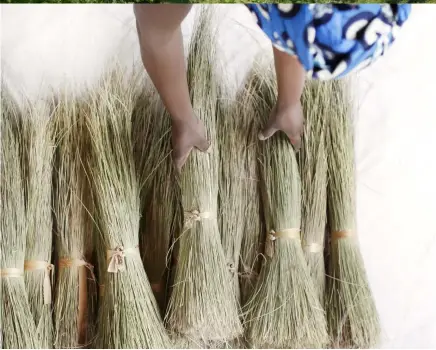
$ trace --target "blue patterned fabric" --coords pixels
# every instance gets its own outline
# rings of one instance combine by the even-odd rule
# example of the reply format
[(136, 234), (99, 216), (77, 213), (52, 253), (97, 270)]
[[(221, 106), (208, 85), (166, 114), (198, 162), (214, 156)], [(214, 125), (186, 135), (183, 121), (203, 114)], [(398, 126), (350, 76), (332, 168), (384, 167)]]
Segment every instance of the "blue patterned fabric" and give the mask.
[(352, 71), (366, 67), (383, 54), (395, 39), (399, 30), (410, 14), (411, 8), (410, 4), (362, 4), (358, 5), (344, 4), (250, 4), (246, 5), (252, 13), (259, 26), (270, 39), (275, 47), (292, 55), (296, 55), (307, 72), (308, 77), (315, 79), (325, 79), (340, 78)]

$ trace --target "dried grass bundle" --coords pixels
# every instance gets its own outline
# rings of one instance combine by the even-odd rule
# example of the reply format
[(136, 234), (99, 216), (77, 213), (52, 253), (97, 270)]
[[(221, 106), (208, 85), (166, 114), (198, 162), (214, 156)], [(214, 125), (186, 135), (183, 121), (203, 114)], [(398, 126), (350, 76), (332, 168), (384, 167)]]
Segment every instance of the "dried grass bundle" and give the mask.
[(327, 202), (326, 196), (327, 190), (327, 162), (325, 134), (326, 126), (330, 111), (336, 107), (330, 103), (331, 87), (331, 82), (310, 81), (306, 84), (302, 99), (302, 103), (305, 116), (305, 123), (301, 148), (299, 154), (299, 161), (302, 186), (302, 239), (303, 249), (312, 279), (322, 306), (323, 305), (326, 280), (324, 258), (324, 248)]
[(106, 265), (106, 271), (100, 278), (105, 286), (99, 305), (98, 328), (95, 346), (99, 348), (168, 348), (170, 343), (161, 319), (157, 305), (141, 260), (139, 249), (140, 191), (133, 156), (132, 131), (132, 115), (135, 98), (135, 78), (127, 75), (118, 67), (106, 79), (105, 77), (93, 93), (88, 123), (93, 142), (92, 153), (93, 157), (91, 173), (99, 218), (100, 233), (98, 238), (103, 249), (99, 249), (99, 265)]
[(215, 73), (213, 67), (216, 59), (214, 46), (215, 42), (212, 32), (212, 12), (209, 6), (205, 12), (201, 12), (190, 43), (188, 61), (188, 79), (194, 111), (204, 124), (208, 132), (208, 139), (212, 141), (211, 151), (207, 153), (192, 152), (183, 170), (181, 178), (182, 202), (185, 215), (185, 224), (184, 231), (179, 238), (178, 262), (176, 268), (173, 288), (167, 311), (166, 321), (171, 331), (184, 337), (207, 342), (215, 340), (226, 341), (237, 337), (243, 332), (238, 316), (238, 307), (230, 286), (226, 261), (221, 243), (217, 219), (218, 179), (218, 151), (216, 141), (216, 109), (217, 87)]
[(40, 346), (47, 349), (53, 348), (54, 338), (52, 307), (52, 295), (53, 267), (51, 263), (52, 253), (53, 230), (52, 207), (52, 184), (54, 149), (54, 138), (53, 121), (47, 102), (39, 101), (28, 108), (25, 123), (25, 130), (27, 158), (27, 222), (28, 228), (26, 240), (25, 283), (31, 309), (37, 329)]
[(247, 203), (244, 186), (245, 180), (246, 132), (246, 124), (243, 118), (237, 112), (237, 108), (231, 108), (229, 101), (229, 93), (225, 91), (223, 86), (218, 94), (217, 113), (217, 138), (219, 141), (219, 151), (220, 155), (219, 164), (220, 169), (219, 176), (219, 225), (221, 236), (221, 241), (226, 259), (228, 274), (228, 281), (231, 285), (235, 299), (239, 305), (240, 301), (239, 279), (238, 276), (241, 244), (245, 226), (244, 216)]
[[(246, 306), (246, 334), (251, 346), (258, 348), (270, 347), (277, 348), (290, 348), (321, 347), (328, 342), (325, 317), (311, 280), (300, 242), (301, 208), (301, 186), (296, 157), (289, 141), (284, 134), (277, 134), (261, 144), (261, 170), (263, 190), (262, 196), (266, 222), (269, 232), (265, 246), (266, 259), (251, 299)], [(271, 68), (257, 68), (254, 79), (258, 79), (253, 97), (259, 101), (256, 117), (265, 123), (276, 101), (275, 77)]]
[(171, 128), (170, 119), (156, 91), (145, 90), (136, 102), (133, 115), (133, 131), (135, 166), (141, 190), (140, 199), (142, 216), (140, 226), (140, 246), (145, 269), (156, 299), (163, 315), (166, 307), (168, 268), (169, 246), (174, 233), (180, 225), (182, 212), (180, 206), (180, 195), (175, 172), (171, 156), (171, 149), (170, 134)]
[(330, 242), (330, 253), (328, 287), (326, 299), (326, 307), (328, 314), (329, 330), (335, 347), (356, 348), (367, 348), (375, 346), (379, 340), (380, 332), (379, 319), (367, 278), (355, 231), (355, 195), (354, 172), (354, 157), (351, 114), (351, 104), (347, 89), (348, 85), (344, 80), (334, 82), (331, 94), (332, 99), (331, 104), (336, 107), (329, 112), (329, 125), (327, 141), (328, 151), (328, 172), (329, 176), (328, 199), (328, 218), (331, 231)]
[(258, 101), (252, 97), (256, 90), (256, 79), (253, 71), (248, 76), (242, 91), (238, 94), (235, 105), (237, 117), (243, 121), (243, 125), (245, 136), (244, 142), (245, 152), (244, 156), (243, 193), (243, 198), (245, 198), (243, 215), (239, 220), (244, 220), (244, 225), (241, 246), (239, 272), (241, 301), (241, 305), (245, 305), (249, 299), (255, 287), (260, 269), (265, 238), (265, 227), (261, 210), (260, 178), (258, 166), (258, 132), (263, 121), (258, 118), (255, 118), (256, 114)]
[(0, 277), (1, 281), (1, 334), (0, 343), (1, 347), (15, 349), (36, 348), (40, 346), (36, 332), (35, 324), (28, 301), (24, 280), (24, 264), (27, 228), (23, 172), (21, 168), (21, 162), (24, 144), (23, 137), (22, 120), (17, 108), (5, 94), (2, 85), (1, 110), (1, 162), (0, 166), (1, 184), (0, 192), (1, 198), (0, 232), (2, 236), (0, 241), (1, 261)]
[(57, 149), (55, 155), (55, 187), (54, 200), (56, 228), (55, 237), (55, 247), (57, 256), (56, 267), (57, 276), (55, 294), (54, 310), (55, 326), (55, 348), (74, 348), (88, 346), (94, 336), (95, 325), (94, 318), (96, 306), (96, 283), (91, 262), (94, 247), (93, 232), (94, 227), (93, 218), (92, 195), (85, 166), (89, 150), (89, 140), (84, 117), (87, 112), (87, 101), (66, 94), (60, 97), (55, 112), (56, 134)]

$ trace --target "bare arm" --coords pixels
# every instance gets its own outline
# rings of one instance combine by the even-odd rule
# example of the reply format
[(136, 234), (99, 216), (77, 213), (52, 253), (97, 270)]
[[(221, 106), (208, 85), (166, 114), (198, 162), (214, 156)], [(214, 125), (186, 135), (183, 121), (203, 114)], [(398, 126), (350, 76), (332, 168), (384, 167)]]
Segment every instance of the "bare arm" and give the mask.
[(173, 128), (172, 132), (173, 156), (176, 166), (180, 169), (194, 147), (204, 151), (208, 148), (209, 144), (206, 139), (204, 127), (194, 114), (190, 99), (186, 75), (186, 70), (184, 58), (183, 39), (180, 25), (191, 9), (191, 5), (170, 5), (164, 4), (154, 5), (135, 4), (134, 8), (143, 64), (148, 73), (172, 119)]
[[(180, 24), (190, 11), (192, 5), (168, 5), (164, 4), (156, 5), (135, 4), (134, 7), (143, 64), (159, 93), (166, 107), (172, 118), (172, 133), (173, 155), (175, 164), (179, 170), (185, 162), (191, 150), (195, 147), (202, 151), (206, 151), (209, 146), (203, 124), (195, 117), (190, 100), (186, 76), (186, 69), (184, 59), (183, 41)], [(303, 119), (300, 101), (305, 79), (305, 72), (298, 59), (285, 53), (273, 48), (278, 87), (278, 101), (270, 117), (269, 123), (259, 136), (262, 140), (270, 137), (279, 130), (283, 130), (287, 134), (294, 146), (299, 147)]]
[(270, 137), (279, 130), (285, 131), (294, 146), (299, 147), (300, 143), (300, 136), (303, 124), (303, 116), (300, 101), (305, 82), (305, 71), (303, 67), (296, 57), (292, 56), (273, 47), (275, 68), (276, 72), (278, 89), (278, 99), (276, 105), (271, 114), (268, 124), (258, 137), (263, 140)]
[(190, 101), (186, 77), (186, 71), (184, 59), (183, 40), (180, 25), (183, 20), (191, 9), (191, 5), (141, 5), (135, 4), (134, 9), (136, 17), (138, 33), (143, 63), (146, 69), (158, 91), (166, 107), (173, 118), (182, 119), (186, 119), (192, 117), (193, 113)]

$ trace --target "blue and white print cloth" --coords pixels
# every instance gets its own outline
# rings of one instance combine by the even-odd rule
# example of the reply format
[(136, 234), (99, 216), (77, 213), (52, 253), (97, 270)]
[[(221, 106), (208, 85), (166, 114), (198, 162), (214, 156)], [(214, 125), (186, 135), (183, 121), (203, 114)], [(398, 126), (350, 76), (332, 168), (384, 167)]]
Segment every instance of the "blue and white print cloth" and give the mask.
[(324, 80), (343, 77), (351, 71), (366, 67), (383, 54), (395, 39), (403, 23), (408, 19), (411, 9), (410, 4), (355, 4), (297, 4), (284, 3), (280, 4), (250, 4), (246, 5), (254, 16), (257, 23), (264, 32), (270, 39), (275, 47), (292, 55), (296, 55), (307, 72), (309, 78)]

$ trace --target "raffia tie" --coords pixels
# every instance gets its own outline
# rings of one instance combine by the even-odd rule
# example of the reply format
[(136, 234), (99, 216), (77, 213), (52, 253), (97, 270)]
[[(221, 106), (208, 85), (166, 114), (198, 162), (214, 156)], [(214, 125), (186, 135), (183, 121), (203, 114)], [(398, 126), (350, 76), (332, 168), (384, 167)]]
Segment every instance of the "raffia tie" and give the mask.
[(349, 238), (354, 236), (354, 232), (351, 230), (339, 230), (337, 231), (333, 231), (331, 234), (331, 238), (333, 241), (338, 240), (344, 238)]
[(272, 257), (274, 254), (274, 243), (278, 238), (285, 239), (295, 239), (300, 240), (300, 229), (298, 228), (292, 228), (288, 229), (285, 229), (278, 231), (271, 230), (267, 237), (266, 245), (265, 246), (265, 252), (267, 256)]
[(207, 211), (203, 212), (199, 212), (198, 210), (194, 210), (190, 211), (185, 211), (184, 216), (185, 214), (185, 226), (187, 227), (191, 227), (193, 223), (194, 222), (199, 221), (203, 219), (207, 219), (211, 218), (211, 213)]
[(50, 305), (52, 302), (52, 288), (54, 276), (54, 265), (46, 261), (40, 260), (42, 261), (36, 260), (26, 260), (24, 263), (24, 270), (29, 271), (44, 270), (43, 294), (44, 296), (44, 305)]
[(72, 258), (67, 258), (63, 257), (65, 258), (60, 258), (58, 262), (59, 268), (83, 267), (87, 268), (90, 272), (93, 280), (95, 281), (96, 279), (94, 273), (94, 266), (91, 264), (82, 259)]
[(324, 247), (322, 244), (314, 243), (310, 243), (303, 246), (303, 250), (308, 253), (320, 253), (324, 251)]
[(124, 249), (124, 247), (123, 246), (119, 246), (112, 250), (108, 250), (107, 253), (107, 259), (109, 262), (107, 271), (111, 273), (116, 273), (120, 272), (125, 271), (125, 256), (131, 254), (139, 254), (138, 246), (130, 248)]
[(19, 278), (24, 276), (24, 272), (22, 269), (18, 268), (5, 268), (0, 270), (0, 275), (3, 279), (3, 277), (12, 278)]

